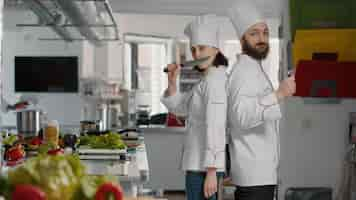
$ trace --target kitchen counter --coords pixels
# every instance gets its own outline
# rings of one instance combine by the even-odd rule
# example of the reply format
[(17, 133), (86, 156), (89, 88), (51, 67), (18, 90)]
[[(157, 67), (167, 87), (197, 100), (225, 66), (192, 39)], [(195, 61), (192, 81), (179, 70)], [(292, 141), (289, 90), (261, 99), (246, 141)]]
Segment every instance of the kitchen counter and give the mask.
[[(144, 143), (142, 137), (142, 143), (137, 147), (135, 152), (132, 153), (128, 152), (128, 156), (132, 158), (128, 167), (128, 174), (124, 176), (117, 176), (118, 180), (119, 180), (120, 184), (124, 190), (125, 196), (130, 197), (135, 197), (139, 194), (141, 189), (143, 189), (143, 185), (149, 181), (149, 167), (145, 143)], [(110, 161), (102, 160), (80, 160), (85, 165), (86, 169), (86, 173), (92, 175), (111, 175), (107, 173), (108, 166), (110, 165)], [(0, 174), (6, 174), (9, 168), (3, 166), (1, 169)]]
[(150, 175), (150, 179), (146, 186), (151, 189), (156, 190), (179, 191), (184, 191), (184, 172), (180, 169), (182, 153), (183, 143), (183, 139), (185, 132), (185, 128), (181, 127), (154, 127), (150, 128), (140, 128), (145, 138), (145, 142), (147, 149), (147, 153), (149, 157)]
[[(141, 142), (143, 143), (139, 146), (138, 146), (135, 153), (128, 153), (131, 158), (131, 161), (128, 168), (128, 175), (124, 175), (117, 176), (119, 181), (125, 192), (125, 196), (131, 197), (135, 197), (139, 194), (141, 189), (143, 188), (143, 184), (147, 183), (149, 180), (149, 166), (147, 156), (146, 147), (145, 143)], [(109, 175), (107, 172), (107, 167), (110, 163), (106, 161), (98, 160), (86, 160), (81, 162), (83, 162), (87, 169), (87, 174), (98, 175)]]
[(144, 134), (157, 133), (162, 133), (166, 134), (167, 133), (184, 134), (186, 129), (184, 128), (186, 127), (172, 127), (158, 126), (155, 126), (151, 127), (143, 127), (139, 128)]

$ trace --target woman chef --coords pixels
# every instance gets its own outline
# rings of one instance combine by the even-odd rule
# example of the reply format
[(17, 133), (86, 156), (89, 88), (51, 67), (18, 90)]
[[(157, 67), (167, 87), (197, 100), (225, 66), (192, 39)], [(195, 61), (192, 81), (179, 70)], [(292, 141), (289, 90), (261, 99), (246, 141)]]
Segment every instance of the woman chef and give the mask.
[(218, 50), (219, 38), (219, 19), (213, 15), (204, 15), (197, 18), (187, 26), (184, 32), (190, 39), (191, 51), (194, 59), (209, 57), (209, 59), (198, 65), (197, 68), (202, 74), (202, 78), (189, 92), (181, 93), (177, 90), (177, 77), (180, 72), (180, 66), (175, 64), (168, 64), (168, 88), (160, 101), (166, 106), (170, 112), (186, 118), (186, 132), (184, 140), (182, 162), (182, 168), (185, 172), (186, 176), (186, 192), (188, 200), (197, 200), (210, 199), (215, 200), (220, 193), (219, 186), (220, 181), (223, 177), (225, 165), (225, 129), (227, 102), (225, 87), (226, 78), (225, 67), (229, 64), (224, 55)]

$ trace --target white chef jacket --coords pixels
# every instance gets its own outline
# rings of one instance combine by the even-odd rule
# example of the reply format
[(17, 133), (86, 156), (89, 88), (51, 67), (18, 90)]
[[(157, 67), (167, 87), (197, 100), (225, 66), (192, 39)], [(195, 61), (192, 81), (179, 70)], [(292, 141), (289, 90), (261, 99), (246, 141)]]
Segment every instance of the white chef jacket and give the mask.
[(264, 71), (260, 62), (246, 55), (239, 55), (237, 61), (234, 66), (227, 70), (228, 77), (227, 84), (228, 106), (228, 133), (231, 137), (229, 143), (231, 158), (231, 172), (232, 180), (235, 185), (242, 186), (277, 185), (277, 171), (279, 160), (279, 121), (282, 117), (279, 104), (271, 82), (267, 75)]
[(218, 68), (212, 67), (208, 68), (208, 72), (189, 92), (183, 93), (178, 92), (174, 95), (170, 96), (165, 95), (161, 98), (161, 102), (167, 107), (169, 111), (177, 115), (186, 117), (186, 132), (184, 138), (181, 167), (185, 171), (205, 171), (209, 167), (217, 168), (217, 171), (224, 171), (225, 167), (225, 144), (226, 122), (227, 94), (226, 96), (226, 79), (227, 79), (225, 67), (221, 66)]

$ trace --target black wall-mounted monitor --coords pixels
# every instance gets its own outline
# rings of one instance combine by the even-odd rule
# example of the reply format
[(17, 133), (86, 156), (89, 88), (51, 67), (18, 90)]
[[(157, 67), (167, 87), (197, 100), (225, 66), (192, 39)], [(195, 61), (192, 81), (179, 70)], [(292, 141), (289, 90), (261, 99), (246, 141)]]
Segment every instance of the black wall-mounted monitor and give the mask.
[(71, 57), (47, 57), (39, 56), (35, 57), (25, 56), (15, 56), (15, 92), (30, 92), (63, 93), (78, 93), (78, 84), (79, 80), (78, 71), (78, 57), (75, 56)]

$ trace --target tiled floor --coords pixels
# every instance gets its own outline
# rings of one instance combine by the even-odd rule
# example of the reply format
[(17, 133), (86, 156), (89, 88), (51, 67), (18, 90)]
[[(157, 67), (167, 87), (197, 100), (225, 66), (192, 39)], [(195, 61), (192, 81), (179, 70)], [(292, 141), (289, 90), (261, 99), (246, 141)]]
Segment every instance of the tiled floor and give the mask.
[[(164, 198), (168, 199), (169, 200), (185, 200), (185, 196), (184, 192), (166, 192), (164, 196)], [(231, 194), (225, 194), (224, 196), (224, 200), (234, 200), (233, 195)]]
[(170, 192), (167, 194), (164, 195), (166, 196), (168, 200), (185, 200), (185, 196), (184, 192)]

